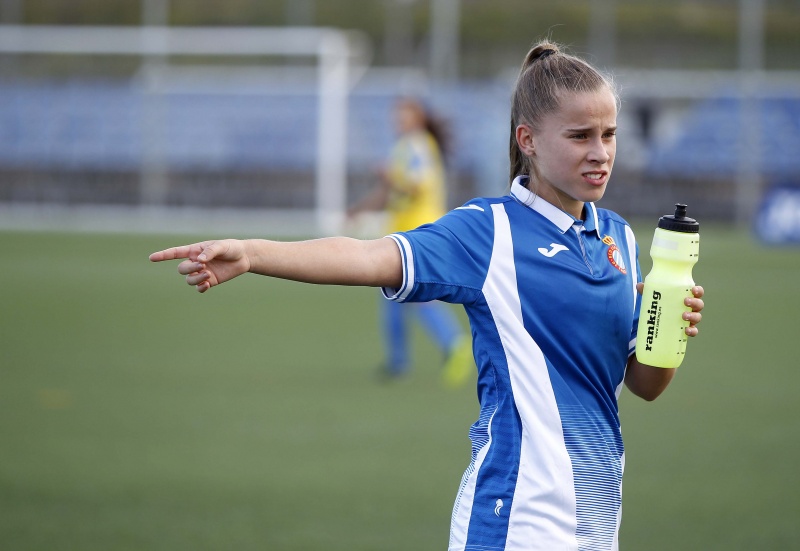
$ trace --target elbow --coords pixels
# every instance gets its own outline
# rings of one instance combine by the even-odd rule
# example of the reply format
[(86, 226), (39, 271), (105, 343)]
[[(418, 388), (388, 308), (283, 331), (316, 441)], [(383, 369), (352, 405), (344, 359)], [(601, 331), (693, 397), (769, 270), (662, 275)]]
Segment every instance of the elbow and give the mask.
[(634, 356), (628, 367), (625, 377), (625, 383), (629, 390), (635, 395), (648, 402), (652, 402), (664, 392), (674, 377), (675, 373), (675, 368), (660, 368), (642, 364), (637, 361)]
[(658, 389), (653, 389), (639, 390), (638, 392), (634, 392), (637, 396), (644, 400), (648, 402), (652, 402), (662, 394), (664, 389), (660, 388)]
[(626, 382), (626, 386), (631, 393), (637, 397), (642, 399), (648, 402), (652, 402), (662, 394), (664, 387), (660, 387), (651, 385), (636, 384), (636, 382), (629, 379)]

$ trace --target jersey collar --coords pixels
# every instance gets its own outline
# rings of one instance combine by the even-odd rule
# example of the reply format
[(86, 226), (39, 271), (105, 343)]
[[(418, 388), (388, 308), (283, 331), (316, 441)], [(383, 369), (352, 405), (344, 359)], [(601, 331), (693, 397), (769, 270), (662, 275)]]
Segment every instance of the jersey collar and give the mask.
[(528, 176), (522, 175), (516, 177), (511, 186), (511, 195), (521, 203), (542, 215), (555, 225), (563, 234), (575, 224), (582, 225), (586, 231), (595, 232), (600, 236), (599, 225), (596, 207), (592, 202), (584, 203), (587, 210), (587, 217), (586, 221), (577, 220), (569, 214), (565, 212), (533, 193), (525, 186), (529, 180)]

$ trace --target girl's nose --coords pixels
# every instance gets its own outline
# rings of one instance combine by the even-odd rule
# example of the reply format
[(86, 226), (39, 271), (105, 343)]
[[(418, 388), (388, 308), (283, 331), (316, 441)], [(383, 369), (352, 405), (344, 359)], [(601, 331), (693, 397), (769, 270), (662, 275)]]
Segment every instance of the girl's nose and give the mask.
[(603, 164), (607, 162), (612, 158), (606, 144), (601, 140), (599, 140), (595, 142), (594, 141), (586, 159), (592, 162)]

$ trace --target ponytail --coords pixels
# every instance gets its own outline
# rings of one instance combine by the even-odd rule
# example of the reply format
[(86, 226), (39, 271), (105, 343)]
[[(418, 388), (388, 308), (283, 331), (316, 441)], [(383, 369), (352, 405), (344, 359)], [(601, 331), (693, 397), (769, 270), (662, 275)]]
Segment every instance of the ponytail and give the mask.
[(516, 138), (516, 125), (512, 117), (511, 124), (509, 150), (510, 169), (509, 180), (509, 186), (517, 176), (522, 175), (529, 174), (530, 170), (528, 159), (521, 151), (518, 146)]

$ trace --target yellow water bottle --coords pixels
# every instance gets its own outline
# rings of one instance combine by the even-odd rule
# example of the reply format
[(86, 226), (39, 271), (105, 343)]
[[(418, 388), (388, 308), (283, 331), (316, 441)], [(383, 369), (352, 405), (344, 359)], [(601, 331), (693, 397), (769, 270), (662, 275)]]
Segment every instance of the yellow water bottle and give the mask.
[(692, 296), (691, 289), (694, 285), (691, 271), (699, 256), (699, 225), (696, 220), (686, 217), (686, 204), (676, 204), (675, 214), (662, 216), (655, 231), (650, 252), (653, 263), (652, 269), (645, 279), (640, 312), (636, 350), (636, 356), (640, 363), (663, 368), (676, 368), (681, 364), (685, 355), (687, 340), (685, 330), (690, 323), (682, 318), (683, 313), (692, 310), (684, 304), (685, 298)]

